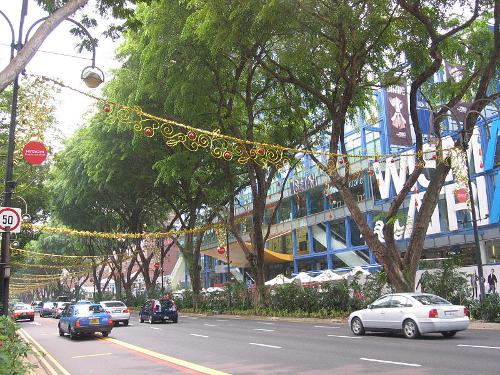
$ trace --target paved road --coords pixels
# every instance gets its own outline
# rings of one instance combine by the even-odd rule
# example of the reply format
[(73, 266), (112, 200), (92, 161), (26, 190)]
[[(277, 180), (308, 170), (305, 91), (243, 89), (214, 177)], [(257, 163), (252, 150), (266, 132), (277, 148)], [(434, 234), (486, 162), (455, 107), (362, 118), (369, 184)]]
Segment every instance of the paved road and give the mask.
[(108, 339), (86, 338), (71, 341), (68, 336), (58, 337), (57, 320), (49, 318), (36, 318), (35, 322), (21, 322), (22, 329), (54, 358), (45, 357), (54, 369), (54, 374), (112, 374), (127, 375), (188, 373), (193, 374), (329, 374), (492, 374), (500, 374), (500, 330), (469, 330), (459, 333), (453, 338), (444, 338), (440, 335), (428, 335), (416, 340), (409, 340), (397, 335), (385, 334), (371, 334), (361, 337), (354, 337), (345, 324), (296, 323), (291, 322), (208, 317), (181, 316), (178, 324), (141, 324), (134, 315), (130, 326), (114, 328)]

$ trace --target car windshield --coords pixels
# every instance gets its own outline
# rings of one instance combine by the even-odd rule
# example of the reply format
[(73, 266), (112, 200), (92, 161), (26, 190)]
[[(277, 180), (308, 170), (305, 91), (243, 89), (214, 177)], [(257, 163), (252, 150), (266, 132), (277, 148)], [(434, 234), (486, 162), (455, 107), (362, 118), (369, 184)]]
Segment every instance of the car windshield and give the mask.
[(426, 294), (424, 295), (413, 295), (412, 297), (424, 305), (450, 305), (452, 304), (448, 301), (442, 298), (435, 295)]
[(76, 309), (76, 315), (83, 316), (88, 316), (97, 313), (101, 313), (105, 312), (102, 306), (100, 305), (93, 305), (90, 304), (86, 305), (78, 305)]
[(117, 301), (113, 301), (115, 302), (107, 302), (103, 304), (107, 307), (125, 307), (125, 304), (121, 302)]
[(15, 305), (14, 308), (16, 310), (22, 310), (30, 308), (29, 306), (25, 305)]

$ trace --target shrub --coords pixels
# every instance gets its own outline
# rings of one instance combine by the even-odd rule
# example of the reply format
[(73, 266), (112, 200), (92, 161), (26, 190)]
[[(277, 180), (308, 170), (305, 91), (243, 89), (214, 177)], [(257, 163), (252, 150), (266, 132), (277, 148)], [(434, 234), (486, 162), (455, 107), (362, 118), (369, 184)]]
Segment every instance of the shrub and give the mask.
[(484, 320), (490, 322), (500, 322), (500, 296), (497, 294), (487, 294), (481, 302), (474, 301), (469, 307), (472, 318)]
[(461, 258), (458, 257), (454, 258), (448, 259), (443, 262), (443, 268), (431, 272), (426, 270), (422, 276), (422, 281), (425, 286), (426, 292), (435, 294), (444, 298), (455, 304), (466, 305), (470, 303), (471, 292), (469, 282), (464, 274), (458, 271), (458, 268), (461, 264)]
[(29, 346), (27, 343), (20, 339), (16, 332), (19, 327), (9, 318), (5, 316), (0, 316), (0, 375), (21, 375), (26, 374), (35, 367), (35, 366), (24, 360), (30, 351)]

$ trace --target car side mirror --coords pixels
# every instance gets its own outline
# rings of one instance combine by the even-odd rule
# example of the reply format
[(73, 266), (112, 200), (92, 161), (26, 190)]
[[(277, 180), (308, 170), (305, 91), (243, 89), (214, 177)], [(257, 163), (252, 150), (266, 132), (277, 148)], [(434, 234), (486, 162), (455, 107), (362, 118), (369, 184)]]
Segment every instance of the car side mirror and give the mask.
[(367, 309), (373, 309), (373, 305), (371, 304), (370, 303), (367, 307), (369, 308)]

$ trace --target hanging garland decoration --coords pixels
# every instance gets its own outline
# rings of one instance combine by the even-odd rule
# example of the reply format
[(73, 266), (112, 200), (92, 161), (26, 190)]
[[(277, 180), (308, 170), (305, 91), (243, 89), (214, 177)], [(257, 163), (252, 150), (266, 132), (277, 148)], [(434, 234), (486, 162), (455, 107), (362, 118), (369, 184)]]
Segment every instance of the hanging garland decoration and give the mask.
[(227, 229), (224, 227), (223, 227), (215, 229), (218, 244), (217, 251), (220, 255), (224, 254), (226, 250), (225, 247), (227, 236)]
[(40, 225), (22, 222), (22, 229), (29, 229), (37, 232), (52, 233), (70, 236), (83, 237), (103, 238), (110, 239), (133, 239), (156, 238), (165, 238), (188, 234), (194, 234), (225, 226), (225, 223), (219, 223), (207, 225), (190, 229), (171, 230), (166, 232), (155, 232), (133, 233), (119, 233), (107, 232), (85, 231), (73, 230), (75, 229), (60, 227), (54, 227), (46, 225)]
[(90, 259), (98, 259), (107, 258), (110, 256), (106, 255), (91, 256), (89, 255), (65, 255), (45, 253), (39, 253), (35, 251), (28, 250), (16, 248), (11, 248), (11, 251), (15, 253), (22, 254), (30, 255), (31, 257), (40, 258), (55, 258), (70, 261), (76, 261), (80, 262), (81, 260)]
[(347, 163), (348, 158), (359, 159), (378, 159), (399, 156), (412, 157), (419, 156), (421, 161), (421, 155), (447, 151), (447, 149), (421, 151), (417, 153), (406, 153), (397, 155), (387, 154), (368, 155), (333, 153), (327, 151), (299, 149), (280, 145), (246, 140), (223, 134), (219, 130), (211, 131), (197, 128), (175, 120), (167, 119), (144, 112), (140, 106), (128, 106), (99, 97), (72, 87), (50, 77), (39, 76), (43, 79), (61, 87), (88, 97), (102, 104), (103, 112), (119, 123), (131, 125), (135, 131), (142, 132), (147, 137), (153, 137), (157, 131), (164, 137), (166, 144), (172, 147), (181, 144), (190, 151), (197, 151), (201, 149), (208, 149), (213, 157), (229, 161), (234, 160), (241, 164), (245, 164), (252, 161), (264, 166), (271, 165), (280, 168), (290, 163), (291, 158), (297, 154), (306, 154), (320, 156), (327, 156), (336, 160), (341, 164)]

